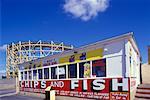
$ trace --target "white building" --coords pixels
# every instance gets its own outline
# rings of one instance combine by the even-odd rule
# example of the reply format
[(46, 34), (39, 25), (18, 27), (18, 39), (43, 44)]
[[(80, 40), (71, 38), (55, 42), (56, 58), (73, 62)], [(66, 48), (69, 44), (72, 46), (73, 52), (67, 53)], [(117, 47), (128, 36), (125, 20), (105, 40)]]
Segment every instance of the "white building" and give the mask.
[(140, 58), (141, 58), (139, 50), (133, 36), (133, 32), (114, 37), (91, 44), (87, 45), (57, 54), (52, 56), (25, 63), (19, 65), (21, 70), (19, 70), (20, 74), (19, 76), (20, 80), (21, 91), (28, 92), (32, 92), (45, 93), (44, 89), (49, 86), (56, 90), (56, 95), (69, 96), (73, 96), (86, 98), (103, 99), (115, 99), (119, 98), (120, 100), (125, 99), (127, 100), (132, 99), (136, 88), (139, 83), (140, 85), (140, 62), (141, 64)]

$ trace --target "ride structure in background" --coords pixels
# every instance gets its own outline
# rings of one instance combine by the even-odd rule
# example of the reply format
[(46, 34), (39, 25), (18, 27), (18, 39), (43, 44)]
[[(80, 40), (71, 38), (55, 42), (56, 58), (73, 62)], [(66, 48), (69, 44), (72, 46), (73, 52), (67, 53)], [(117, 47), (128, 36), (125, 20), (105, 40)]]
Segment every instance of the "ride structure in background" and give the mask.
[(12, 43), (9, 45), (7, 45), (6, 52), (6, 74), (7, 78), (13, 78), (17, 76), (18, 68), (18, 66), (17, 65), (22, 63), (34, 60), (40, 58), (56, 54), (62, 52), (66, 50), (70, 50), (74, 48), (73, 47), (72, 45), (64, 45), (64, 43), (63, 42), (59, 43), (54, 43), (53, 41), (47, 42), (39, 40), (40, 41), (34, 42), (33, 42), (29, 40), (28, 42), (23, 42), (19, 41), (18, 43)]

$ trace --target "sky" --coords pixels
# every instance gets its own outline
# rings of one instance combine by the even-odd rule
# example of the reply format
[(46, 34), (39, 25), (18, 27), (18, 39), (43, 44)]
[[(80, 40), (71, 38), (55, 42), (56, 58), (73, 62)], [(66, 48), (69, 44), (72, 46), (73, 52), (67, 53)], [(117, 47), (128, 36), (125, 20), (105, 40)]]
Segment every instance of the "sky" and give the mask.
[(48, 41), (63, 42), (66, 44), (71, 44), (75, 47), (79, 47), (86, 44), (93, 43), (100, 40), (132, 31), (134, 32), (134, 36), (141, 53), (142, 57), (143, 63), (147, 63), (147, 46), (150, 45), (150, 0), (0, 0), (0, 41), (0, 72), (5, 71), (6, 57), (5, 52), (6, 45), (13, 42), (24, 41), (32, 40), (30, 41), (39, 41), (37, 40)]

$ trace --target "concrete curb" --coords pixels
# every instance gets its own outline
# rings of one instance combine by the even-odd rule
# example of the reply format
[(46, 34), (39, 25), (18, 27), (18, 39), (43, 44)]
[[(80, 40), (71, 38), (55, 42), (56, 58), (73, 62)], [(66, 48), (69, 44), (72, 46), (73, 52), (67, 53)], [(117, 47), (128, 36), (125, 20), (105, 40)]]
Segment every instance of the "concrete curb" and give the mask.
[(0, 98), (3, 97), (15, 95), (17, 95), (17, 93), (10, 93), (6, 94), (0, 95)]
[(20, 92), (17, 94), (25, 96), (38, 97), (42, 99), (46, 98), (45, 97), (45, 94), (37, 93), (25, 92)]

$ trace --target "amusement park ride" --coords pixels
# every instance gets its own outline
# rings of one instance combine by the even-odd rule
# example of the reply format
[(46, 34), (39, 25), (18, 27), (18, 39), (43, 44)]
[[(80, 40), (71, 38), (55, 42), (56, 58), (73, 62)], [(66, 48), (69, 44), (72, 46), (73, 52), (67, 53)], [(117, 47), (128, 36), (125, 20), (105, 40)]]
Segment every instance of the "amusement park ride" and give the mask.
[(54, 43), (53, 41), (49, 42), (42, 41), (40, 40), (36, 42), (33, 42), (29, 40), (28, 42), (23, 42), (19, 41), (19, 43), (12, 43), (9, 45), (7, 45), (6, 56), (7, 56), (6, 59), (6, 68), (7, 78), (13, 78), (17, 76), (18, 75), (17, 71), (18, 73), (18, 67), (17, 65), (22, 63), (34, 60), (39, 58), (48, 56), (62, 52), (66, 50), (70, 50), (74, 48), (73, 47), (72, 45), (68, 46), (70, 45), (64, 45), (64, 43), (63, 42), (59, 43)]

